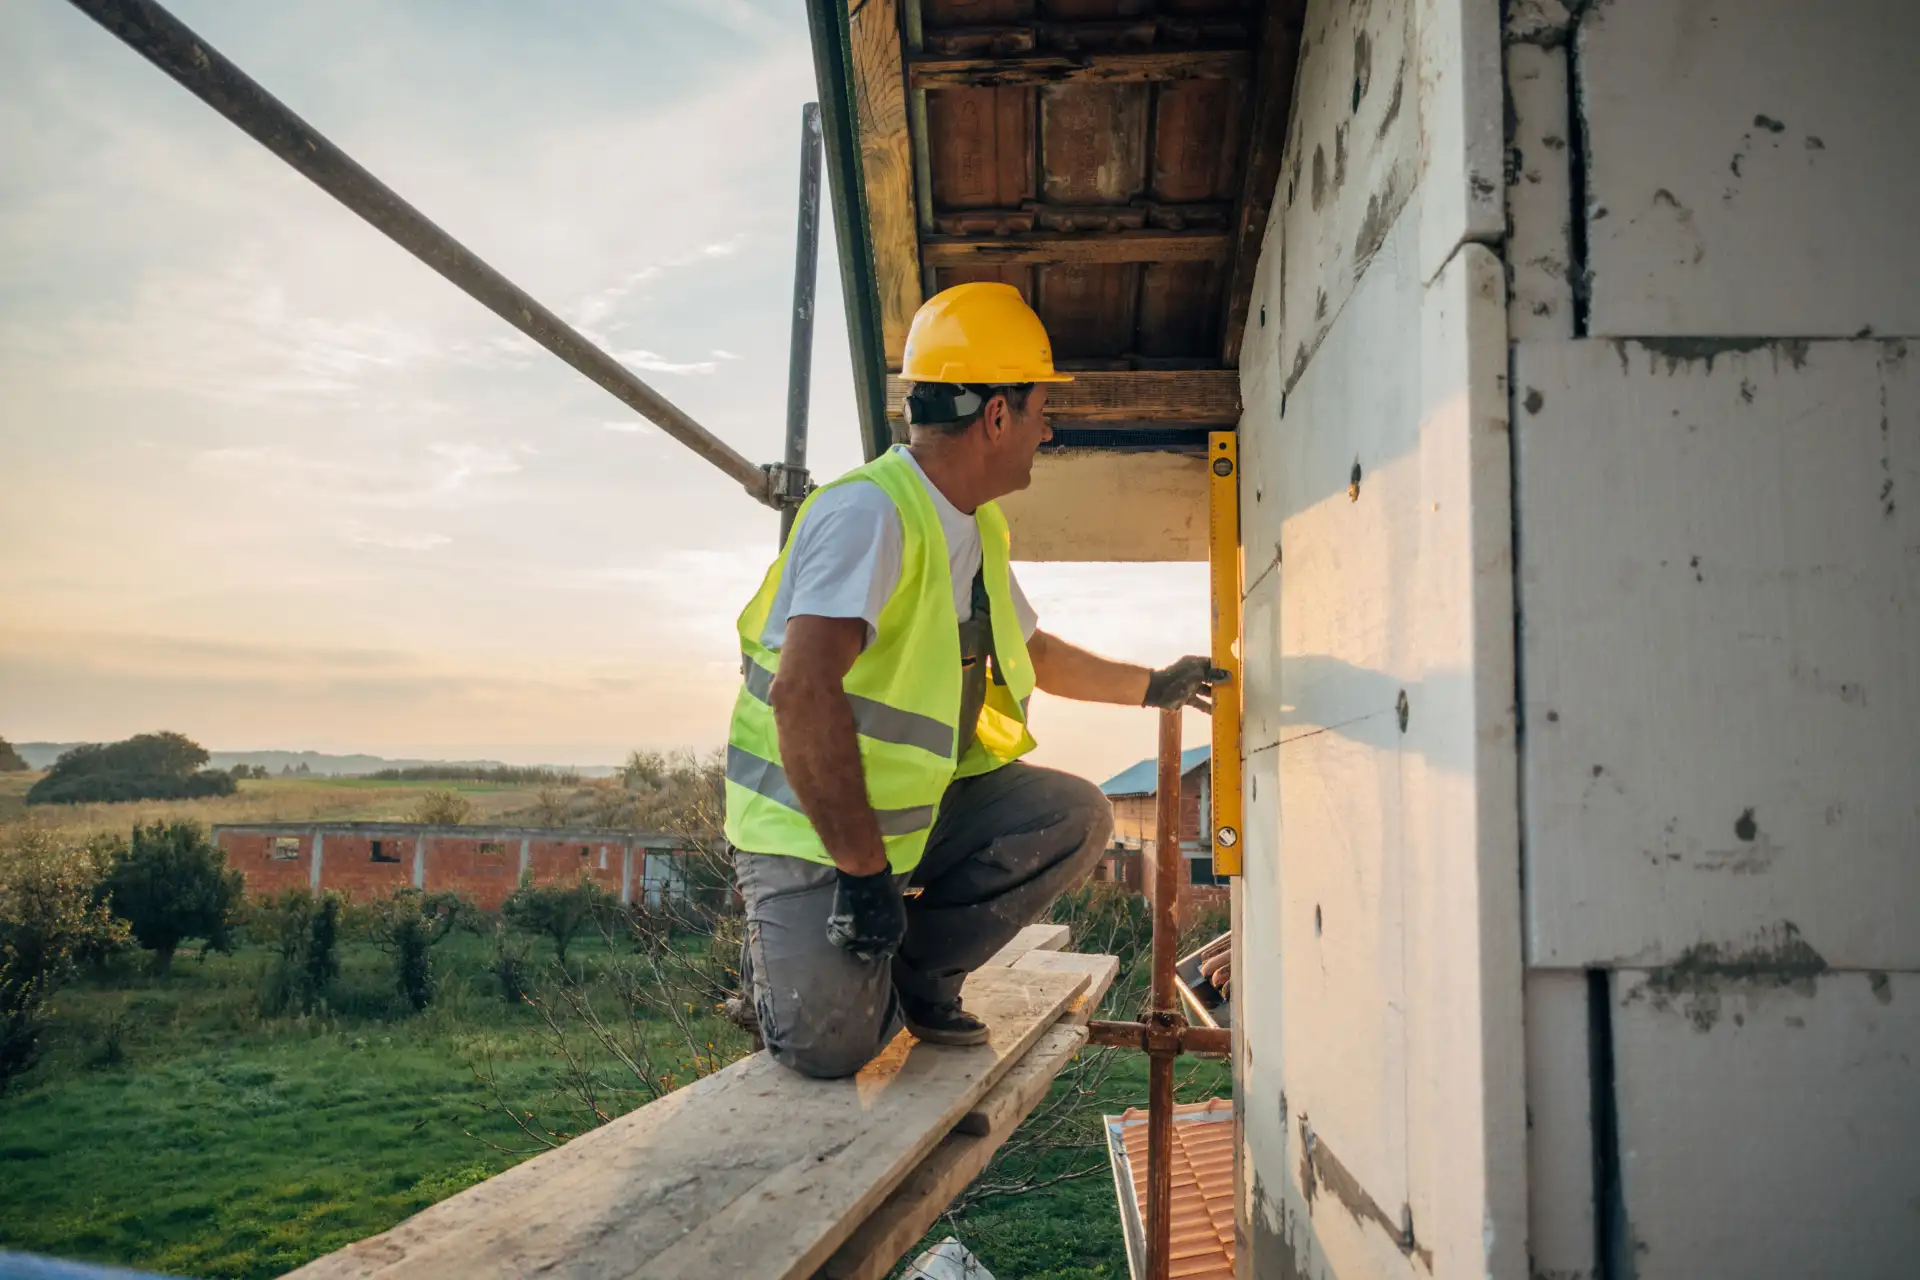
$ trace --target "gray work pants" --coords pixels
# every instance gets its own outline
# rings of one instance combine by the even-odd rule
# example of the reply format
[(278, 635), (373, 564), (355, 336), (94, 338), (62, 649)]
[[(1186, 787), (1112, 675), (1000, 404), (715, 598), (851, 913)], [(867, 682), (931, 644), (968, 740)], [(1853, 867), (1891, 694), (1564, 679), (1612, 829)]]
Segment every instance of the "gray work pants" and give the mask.
[(901, 1027), (899, 996), (944, 1004), (958, 997), (963, 978), (1044, 913), (1059, 894), (1081, 882), (1107, 847), (1113, 821), (1110, 804), (1094, 784), (1069, 774), (1016, 762), (982, 776), (954, 781), (945, 794), (922, 861), (900, 884), (922, 890), (906, 902), (908, 927), (903, 947), (891, 962), (863, 962), (827, 941), (826, 928), (836, 881), (834, 868), (792, 856), (735, 852), (735, 863), (748, 921), (742, 975), (757, 1012), (763, 1039), (776, 1061), (807, 1076), (834, 1078), (854, 1074), (889, 1042)]

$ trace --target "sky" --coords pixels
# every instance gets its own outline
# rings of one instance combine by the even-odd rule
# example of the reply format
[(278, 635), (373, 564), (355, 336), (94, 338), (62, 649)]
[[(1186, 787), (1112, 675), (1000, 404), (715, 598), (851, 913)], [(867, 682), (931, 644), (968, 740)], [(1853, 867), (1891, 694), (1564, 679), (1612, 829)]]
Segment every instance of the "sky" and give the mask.
[[(739, 660), (733, 622), (773, 556), (778, 519), (689, 452), (443, 281), (60, 0), (0, 4), (0, 725), (11, 741), (107, 740), (169, 727), (222, 751), (274, 748), (580, 764), (614, 763), (635, 747), (706, 749), (724, 742)], [(176, 15), (409, 201), (750, 459), (778, 457), (784, 418), (800, 109), (816, 93), (800, 0), (590, 0), (556, 8), (483, 0), (172, 1)], [(1019, 565), (1017, 571), (1047, 630), (1111, 655), (1158, 665), (1207, 645), (1204, 565)], [(820, 263), (810, 466), (827, 478), (861, 461), (832, 235)], [(1037, 761), (1103, 778), (1153, 751), (1153, 714), (1036, 697)], [(1189, 715), (1188, 739), (1204, 741), (1204, 717)]]

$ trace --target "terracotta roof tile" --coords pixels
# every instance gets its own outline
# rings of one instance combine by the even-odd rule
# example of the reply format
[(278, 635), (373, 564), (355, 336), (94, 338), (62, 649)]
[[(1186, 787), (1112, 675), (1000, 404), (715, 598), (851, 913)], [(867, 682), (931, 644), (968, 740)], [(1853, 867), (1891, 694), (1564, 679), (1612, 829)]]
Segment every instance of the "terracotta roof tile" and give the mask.
[[(1172, 1247), (1170, 1275), (1181, 1280), (1232, 1280), (1234, 1260), (1233, 1141), (1232, 1102), (1224, 1098), (1179, 1105), (1174, 1108), (1171, 1229)], [(1129, 1208), (1143, 1224), (1147, 1215), (1147, 1110), (1131, 1108), (1118, 1117), (1108, 1117), (1108, 1124), (1118, 1130), (1132, 1184), (1134, 1203)]]

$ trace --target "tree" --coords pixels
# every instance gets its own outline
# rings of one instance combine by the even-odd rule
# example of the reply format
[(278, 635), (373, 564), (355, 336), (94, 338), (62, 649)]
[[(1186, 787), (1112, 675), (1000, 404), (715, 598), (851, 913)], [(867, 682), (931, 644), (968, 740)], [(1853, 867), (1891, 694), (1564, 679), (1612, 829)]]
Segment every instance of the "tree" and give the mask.
[(332, 891), (317, 898), (305, 889), (290, 889), (257, 905), (248, 916), (248, 932), (255, 940), (272, 947), (278, 955), (261, 988), (261, 1012), (277, 1016), (293, 1006), (308, 1012), (323, 1000), (339, 972), (338, 943), (344, 901)]
[(388, 951), (393, 960), (395, 981), (401, 994), (416, 1012), (423, 1010), (434, 999), (435, 989), (430, 950), (457, 925), (472, 915), (471, 904), (453, 893), (428, 893), (405, 887), (374, 908), (372, 932), (375, 941)]
[(537, 825), (551, 827), (568, 826), (571, 820), (572, 794), (558, 786), (548, 785), (540, 788), (536, 794), (534, 809), (534, 818)]
[(418, 801), (411, 815), (411, 821), (431, 826), (455, 826), (467, 823), (473, 815), (473, 805), (468, 798), (450, 789), (437, 789), (428, 792)]
[(62, 754), (45, 777), (36, 782), (26, 795), (28, 804), (112, 802), (146, 799), (172, 799), (234, 794), (237, 785), (229, 773), (204, 768), (210, 756), (202, 747), (180, 734), (171, 731), (138, 735), (118, 743), (81, 745)]
[(564, 967), (571, 942), (590, 927), (596, 928), (615, 917), (619, 910), (618, 899), (584, 876), (570, 886), (534, 884), (529, 875), (502, 905), (502, 916), (508, 923), (525, 932), (547, 936), (556, 943), (556, 959)]
[(619, 771), (623, 785), (631, 790), (652, 790), (661, 787), (668, 777), (669, 767), (667, 759), (660, 751), (635, 749), (631, 752)]
[(8, 740), (0, 736), (0, 773), (9, 772), (23, 772), (29, 770), (29, 765)]
[(114, 914), (128, 922), (132, 935), (142, 948), (153, 952), (155, 972), (165, 975), (180, 942), (190, 938), (204, 938), (212, 950), (231, 950), (231, 925), (245, 894), (242, 873), (227, 867), (225, 853), (212, 844), (198, 822), (158, 823), (134, 829), (131, 844), (117, 851), (101, 887)]
[(0, 1093), (40, 1059), (41, 1041), (55, 991), (71, 978), (79, 965), (125, 945), (128, 931), (96, 898), (100, 859), (87, 849), (63, 845), (50, 833), (34, 828), (17, 828), (0, 843)]

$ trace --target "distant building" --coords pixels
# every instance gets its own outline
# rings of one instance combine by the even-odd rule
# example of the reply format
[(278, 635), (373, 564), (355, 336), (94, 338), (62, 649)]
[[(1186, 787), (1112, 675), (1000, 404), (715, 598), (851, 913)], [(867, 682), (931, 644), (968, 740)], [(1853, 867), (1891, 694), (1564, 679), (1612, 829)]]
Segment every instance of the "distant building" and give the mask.
[(384, 897), (401, 888), (456, 892), (486, 910), (497, 910), (526, 874), (538, 882), (571, 882), (584, 875), (626, 903), (660, 904), (687, 896), (686, 841), (675, 837), (626, 830), (464, 826), (438, 827), (409, 823), (348, 822), (223, 825), (213, 828), (214, 840), (245, 877), (250, 894), (272, 894), (295, 888), (338, 891), (354, 898)]
[[(1202, 834), (1210, 830), (1210, 747), (1199, 746), (1182, 753), (1179, 835), (1182, 865), (1175, 911), (1176, 924), (1184, 930), (1206, 911), (1227, 912), (1229, 901), (1228, 878), (1214, 875), (1211, 847)], [(1109, 851), (1095, 868), (1095, 878), (1124, 884), (1152, 898), (1152, 880), (1148, 865), (1156, 847), (1157, 761), (1151, 758), (1139, 762), (1101, 785), (1115, 811), (1115, 827)]]

